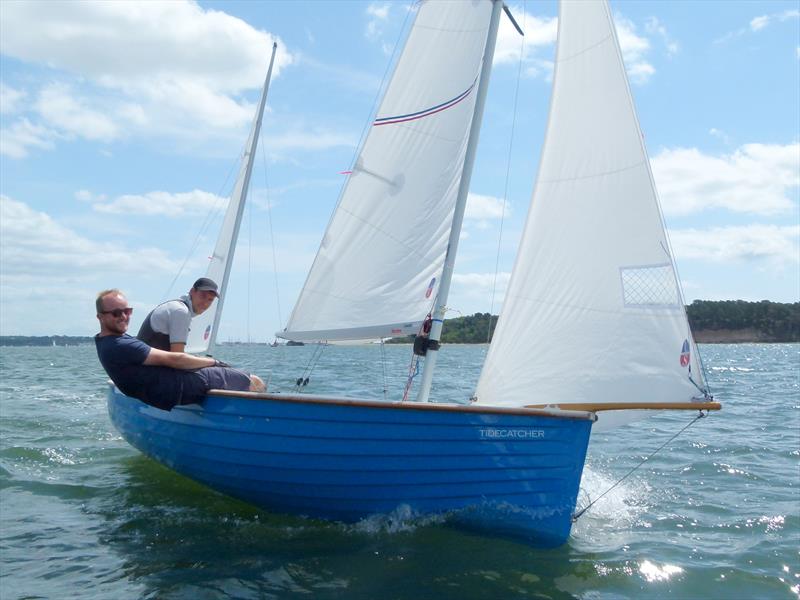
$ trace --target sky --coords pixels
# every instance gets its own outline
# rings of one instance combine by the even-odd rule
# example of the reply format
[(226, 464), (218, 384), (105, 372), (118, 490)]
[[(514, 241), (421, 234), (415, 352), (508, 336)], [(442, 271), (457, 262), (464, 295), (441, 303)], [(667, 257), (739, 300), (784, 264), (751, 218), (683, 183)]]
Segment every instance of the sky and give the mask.
[[(93, 303), (99, 289), (122, 288), (134, 308), (132, 331), (157, 303), (181, 295), (205, 272), (255, 110), (273, 39), (279, 46), (250, 193), (220, 328), (219, 341), (268, 341), (286, 323), (326, 227), (396, 47), (410, 19), (411, 3), (354, 1), (92, 2), (0, 1), (0, 335), (93, 335), (98, 329)], [(610, 1), (611, 7), (686, 299), (800, 302), (800, 1)], [(555, 1), (508, 3), (526, 34), (522, 39), (503, 17), (447, 316), (499, 311), (532, 192), (547, 116), (558, 20)]]

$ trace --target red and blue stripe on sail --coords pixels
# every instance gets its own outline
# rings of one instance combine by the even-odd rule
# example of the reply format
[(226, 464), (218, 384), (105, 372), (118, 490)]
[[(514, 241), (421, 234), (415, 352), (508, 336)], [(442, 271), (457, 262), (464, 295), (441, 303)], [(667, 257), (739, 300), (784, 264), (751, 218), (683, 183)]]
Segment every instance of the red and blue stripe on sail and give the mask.
[(451, 99), (447, 101), (417, 112), (387, 117), (376, 118), (373, 124), (375, 126), (400, 123), (412, 121), (424, 118), (448, 109), (456, 105), (470, 95), (474, 88), (477, 82), (477, 77), (470, 86), (463, 92)]

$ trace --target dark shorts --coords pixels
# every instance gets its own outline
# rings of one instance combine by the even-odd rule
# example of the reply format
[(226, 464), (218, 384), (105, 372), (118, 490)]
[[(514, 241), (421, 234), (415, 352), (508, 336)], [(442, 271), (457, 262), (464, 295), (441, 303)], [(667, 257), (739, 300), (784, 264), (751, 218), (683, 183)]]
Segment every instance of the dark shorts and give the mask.
[(193, 372), (184, 382), (181, 404), (196, 403), (212, 389), (219, 389), (239, 391), (247, 391), (250, 387), (250, 379), (249, 375), (239, 370), (228, 367), (206, 367)]

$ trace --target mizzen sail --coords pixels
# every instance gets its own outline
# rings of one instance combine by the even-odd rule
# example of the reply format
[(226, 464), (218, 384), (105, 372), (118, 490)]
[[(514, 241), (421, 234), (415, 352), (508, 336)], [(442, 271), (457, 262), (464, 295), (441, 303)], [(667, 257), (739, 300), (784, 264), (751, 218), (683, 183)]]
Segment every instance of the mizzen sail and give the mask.
[(702, 375), (688, 323), (647, 156), (631, 96), (610, 11), (605, 1), (561, 2), (560, 6), (558, 46), (548, 127), (536, 185), (521, 244), (498, 325), (476, 391), (478, 404), (516, 406), (550, 404), (639, 402), (688, 402), (703, 395), (696, 386), (703, 387)]

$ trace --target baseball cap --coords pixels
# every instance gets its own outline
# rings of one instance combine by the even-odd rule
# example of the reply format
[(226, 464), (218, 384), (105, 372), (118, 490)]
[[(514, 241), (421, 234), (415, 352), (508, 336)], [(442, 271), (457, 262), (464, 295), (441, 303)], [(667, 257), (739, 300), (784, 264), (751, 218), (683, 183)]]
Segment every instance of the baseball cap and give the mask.
[(212, 280), (208, 278), (202, 277), (195, 281), (193, 288), (200, 291), (210, 291), (214, 292), (218, 296), (219, 296), (217, 284)]

